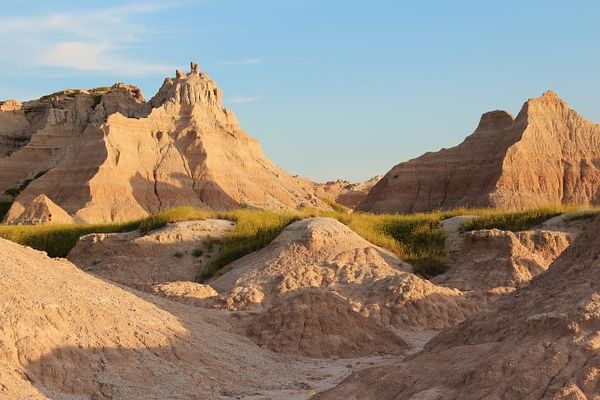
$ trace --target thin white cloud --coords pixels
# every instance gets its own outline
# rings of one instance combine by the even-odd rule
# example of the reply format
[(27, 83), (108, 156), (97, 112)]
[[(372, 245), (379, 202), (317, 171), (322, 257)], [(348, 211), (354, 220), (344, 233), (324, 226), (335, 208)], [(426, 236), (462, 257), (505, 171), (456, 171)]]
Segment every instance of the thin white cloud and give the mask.
[(262, 100), (264, 98), (260, 96), (251, 96), (237, 95), (227, 99), (227, 102), (233, 104), (237, 105), (250, 103)]
[(262, 60), (257, 58), (248, 58), (246, 59), (237, 60), (223, 61), (219, 62), (219, 65), (230, 66), (252, 66), (258, 64), (262, 62)]
[(152, 13), (173, 6), (149, 2), (147, 3), (133, 3), (112, 7), (80, 10), (76, 12), (59, 12), (51, 14), (23, 16), (0, 17), (0, 37), (18, 37), (18, 40), (4, 41), (0, 59), (5, 66), (10, 65), (16, 68), (31, 67), (58, 67), (73, 70), (107, 73), (132, 74), (161, 73), (171, 71), (173, 67), (134, 59), (127, 55), (128, 46), (141, 40), (142, 35), (150, 32), (135, 19), (141, 13)]

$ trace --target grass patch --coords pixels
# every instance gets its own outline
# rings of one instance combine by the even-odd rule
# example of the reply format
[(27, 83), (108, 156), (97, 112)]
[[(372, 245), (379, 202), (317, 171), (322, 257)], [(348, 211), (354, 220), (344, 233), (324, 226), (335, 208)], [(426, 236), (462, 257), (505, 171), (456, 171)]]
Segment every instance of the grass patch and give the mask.
[[(196, 258), (216, 247), (217, 252), (198, 277), (198, 281), (205, 281), (224, 272), (224, 267), (238, 259), (269, 244), (290, 223), (309, 217), (328, 217), (336, 219), (370, 242), (390, 251), (403, 260), (412, 264), (416, 272), (428, 278), (444, 272), (448, 268), (445, 256), (445, 237), (440, 221), (446, 218), (458, 215), (477, 215), (481, 217), (464, 224), (462, 231), (495, 228), (515, 231), (528, 229), (554, 216), (567, 212), (573, 213), (574, 218), (586, 218), (600, 211), (566, 206), (541, 208), (519, 212), (509, 212), (494, 210), (473, 210), (467, 209), (411, 214), (372, 214), (359, 212), (306, 210), (301, 212), (281, 213), (245, 208), (232, 211), (220, 212), (187, 207), (180, 207), (160, 212), (139, 221), (123, 223), (86, 225), (50, 225), (22, 226), (0, 225), (0, 237), (47, 252), (51, 257), (65, 257), (82, 235), (93, 233), (113, 233), (131, 231), (139, 228), (143, 235), (169, 223), (213, 218), (234, 221), (236, 226), (222, 237), (206, 239), (202, 248), (195, 249), (191, 254)], [(0, 216), (3, 209), (8, 210), (10, 202), (0, 203)], [(182, 257), (184, 253), (176, 252), (173, 257)]]
[(347, 214), (351, 211), (348, 208), (340, 204), (333, 200), (326, 198), (320, 198), (324, 203), (331, 207), (333, 211), (339, 213)]
[(216, 246), (220, 246), (220, 250), (214, 259), (206, 266), (198, 277), (198, 281), (203, 282), (219, 274), (224, 266), (250, 253), (266, 246), (289, 224), (302, 218), (299, 213), (285, 213), (281, 214), (268, 211), (244, 208), (232, 211), (222, 212), (204, 210), (186, 206), (163, 211), (142, 220), (139, 225), (140, 231), (145, 234), (152, 230), (160, 228), (169, 223), (213, 218), (229, 220), (235, 222), (234, 230), (219, 238), (207, 238), (204, 245), (208, 251)]
[(315, 217), (328, 217), (336, 219), (347, 226), (360, 236), (374, 244), (390, 251), (403, 260), (412, 264), (416, 271), (427, 277), (434, 276), (446, 270), (447, 266), (445, 259), (445, 235), (441, 227), (440, 220), (446, 217), (447, 213), (438, 212), (410, 214), (375, 214), (355, 212), (349, 214), (343, 213), (313, 210), (305, 213), (306, 216)]
[[(75, 98), (75, 96), (84, 92), (83, 90), (79, 89), (68, 89), (56, 92), (46, 95), (42, 96), (39, 100), (49, 100), (55, 97), (65, 96), (71, 98)], [(88, 93), (93, 96), (101, 96), (105, 94), (112, 89), (109, 87), (98, 87), (87, 90)]]
[(488, 229), (498, 229), (516, 232), (530, 229), (553, 217), (566, 213), (575, 213), (583, 209), (580, 207), (565, 205), (559, 205), (555, 206), (547, 206), (521, 211), (480, 210), (475, 210), (473, 214), (481, 216), (463, 224), (460, 229), (462, 232), (475, 230)]
[(145, 218), (139, 223), (139, 228), (143, 235), (151, 231), (166, 226), (167, 223), (180, 222), (194, 220), (201, 220), (211, 218), (216, 218), (217, 213), (212, 211), (200, 209), (188, 206), (183, 206), (166, 210)]
[(224, 273), (223, 267), (240, 258), (254, 251), (256, 251), (266, 246), (278, 236), (285, 227), (301, 218), (298, 214), (294, 213), (279, 214), (267, 211), (242, 209), (225, 213), (219, 216), (236, 222), (235, 229), (221, 238), (210, 240), (206, 243), (221, 246), (220, 250), (217, 256), (206, 266), (198, 277), (198, 281), (203, 282), (213, 277)]
[(123, 232), (135, 230), (138, 226), (139, 222), (130, 222), (126, 223), (103, 224), (89, 225), (74, 224), (66, 225), (28, 225), (22, 226), (0, 225), (0, 237), (24, 245), (40, 250), (44, 251), (51, 257), (65, 257), (75, 245), (81, 236), (92, 233), (108, 233)]

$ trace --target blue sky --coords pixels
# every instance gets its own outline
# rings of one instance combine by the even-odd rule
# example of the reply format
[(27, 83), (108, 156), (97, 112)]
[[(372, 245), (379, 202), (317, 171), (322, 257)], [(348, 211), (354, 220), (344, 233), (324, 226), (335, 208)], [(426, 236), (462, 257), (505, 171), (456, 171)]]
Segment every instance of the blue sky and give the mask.
[(90, 2), (53, 0), (20, 2), (0, 0), (0, 35), (4, 38), (0, 55), (0, 98), (28, 99), (65, 88), (89, 88), (123, 81), (141, 86), (147, 99), (153, 96), (165, 77), (194, 59), (223, 89), (228, 107), (234, 110), (243, 129), (260, 140), (266, 155), (287, 171), (321, 181), (339, 178), (358, 180), (385, 173), (395, 164), (425, 152), (455, 145), (473, 131), (482, 112), (501, 108), (516, 114), (524, 101), (551, 88), (590, 121), (600, 121), (600, 1), (464, 1), (244, 0), (152, 2), (116, 1)]

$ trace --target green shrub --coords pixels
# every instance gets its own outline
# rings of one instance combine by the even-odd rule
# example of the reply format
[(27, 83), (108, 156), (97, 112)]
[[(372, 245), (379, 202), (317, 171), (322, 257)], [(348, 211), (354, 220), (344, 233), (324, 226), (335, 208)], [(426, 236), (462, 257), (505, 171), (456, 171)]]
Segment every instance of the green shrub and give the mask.
[(202, 256), (204, 253), (203, 249), (199, 248), (197, 248), (192, 251), (192, 255), (197, 258)]
[(4, 194), (14, 197), (16, 197), (20, 194), (21, 190), (18, 188), (9, 188), (4, 191)]
[(299, 215), (292, 213), (280, 214), (268, 211), (244, 209), (224, 213), (219, 215), (220, 218), (230, 219), (236, 223), (235, 228), (221, 238), (217, 239), (207, 240), (207, 245), (219, 243), (221, 247), (219, 252), (215, 258), (205, 267), (198, 277), (198, 281), (203, 282), (219, 274), (223, 273), (223, 267), (240, 258), (267, 245), (280, 234), (283, 229), (291, 223), (300, 219)]
[(565, 205), (547, 206), (521, 211), (504, 211), (491, 209), (489, 210), (479, 210), (474, 213), (480, 217), (464, 223), (460, 228), (461, 232), (468, 231), (486, 229), (498, 229), (516, 232), (530, 229), (555, 216), (576, 211), (580, 208), (574, 206)]
[(11, 206), (12, 206), (12, 202), (8, 201), (0, 201), (0, 221), (2, 221), (8, 212)]
[(24, 245), (40, 250), (44, 251), (51, 257), (65, 257), (75, 245), (81, 236), (92, 233), (110, 233), (123, 232), (135, 230), (138, 226), (139, 222), (131, 222), (127, 223), (102, 224), (90, 225), (75, 224), (65, 225), (0, 225), (0, 237)]

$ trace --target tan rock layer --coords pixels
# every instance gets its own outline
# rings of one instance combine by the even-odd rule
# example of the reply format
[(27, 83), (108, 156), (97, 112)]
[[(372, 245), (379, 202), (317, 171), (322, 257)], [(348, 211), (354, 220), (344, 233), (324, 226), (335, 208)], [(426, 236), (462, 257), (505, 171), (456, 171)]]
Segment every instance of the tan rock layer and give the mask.
[(434, 338), (421, 353), (390, 365), (362, 370), (349, 377), (336, 388), (318, 398), (323, 400), (344, 399), (436, 399), (440, 400), (503, 399), (534, 399), (573, 400), (597, 399), (600, 391), (600, 296), (598, 289), (600, 282), (600, 247), (598, 241), (600, 230), (600, 219), (596, 219), (592, 226), (583, 234), (542, 274), (529, 285), (503, 297), (486, 310)]
[[(15, 221), (33, 199), (43, 193), (77, 221), (89, 223), (135, 219), (173, 206), (186, 205), (224, 209), (245, 205), (278, 210), (287, 210), (304, 206), (327, 207), (316, 197), (311, 182), (292, 177), (269, 161), (264, 155), (257, 141), (241, 130), (233, 114), (223, 106), (221, 92), (210, 78), (196, 69), (188, 74), (179, 73), (177, 78), (167, 78), (156, 96), (146, 103), (137, 88), (118, 83), (101, 95), (86, 92), (59, 96), (56, 100), (38, 100), (40, 126), (32, 130), (28, 144), (0, 160), (0, 192), (19, 186), (39, 172), (49, 170), (46, 174), (30, 183), (16, 199), (15, 205), (5, 217), (8, 222)], [(12, 112), (0, 112), (0, 123), (5, 114)]]
[(333, 293), (325, 291), (305, 289), (284, 298), (275, 305), (254, 319), (248, 328), (248, 335), (261, 346), (265, 346), (279, 353), (291, 354), (319, 358), (346, 358), (399, 352), (407, 349), (408, 345), (390, 330), (365, 318), (353, 310), (347, 300)]
[(542, 231), (526, 231), (517, 233), (494, 229), (469, 232), (464, 234), (464, 241), (457, 261), (447, 272), (434, 278), (433, 282), (445, 286), (466, 290), (486, 290), (501, 287), (515, 288), (528, 284), (531, 279), (545, 271), (552, 262), (571, 244), (573, 236), (564, 232)]
[(413, 212), (462, 207), (496, 207), (504, 209), (517, 209), (552, 204), (598, 204), (600, 183), (600, 126), (584, 119), (553, 93), (549, 91), (540, 97), (528, 100), (514, 120), (509, 114), (503, 111), (494, 111), (484, 114), (475, 132), (456, 147), (426, 154), (395, 166), (371, 190), (359, 209), (378, 212)]

